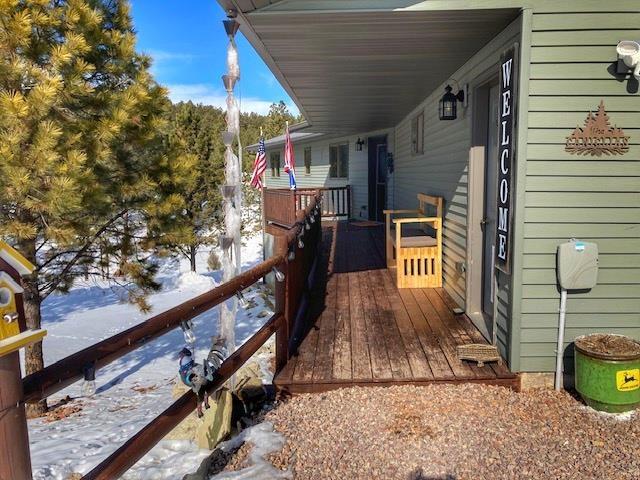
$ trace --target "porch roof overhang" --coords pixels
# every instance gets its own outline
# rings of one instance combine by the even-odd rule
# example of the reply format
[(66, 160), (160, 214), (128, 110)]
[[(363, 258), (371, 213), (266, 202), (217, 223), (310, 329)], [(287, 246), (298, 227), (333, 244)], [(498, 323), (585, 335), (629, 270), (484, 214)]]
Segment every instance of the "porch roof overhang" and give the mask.
[(412, 9), (366, 10), (296, 10), (291, 7), (297, 2), (218, 0), (224, 9), (237, 11), (242, 31), (295, 102), (309, 124), (307, 131), (347, 134), (394, 127), (421, 101), (450, 77), (453, 73), (518, 16), (520, 8), (436, 10), (421, 11)]
[[(304, 132), (291, 132), (290, 135), (291, 141), (296, 145), (301, 142), (305, 143), (313, 140), (317, 140), (326, 136), (322, 133)], [(265, 149), (267, 150), (282, 146), (285, 144), (286, 136), (287, 135), (284, 134), (264, 140)], [(248, 146), (245, 148), (250, 152), (255, 152), (258, 148), (260, 144), (256, 143)]]

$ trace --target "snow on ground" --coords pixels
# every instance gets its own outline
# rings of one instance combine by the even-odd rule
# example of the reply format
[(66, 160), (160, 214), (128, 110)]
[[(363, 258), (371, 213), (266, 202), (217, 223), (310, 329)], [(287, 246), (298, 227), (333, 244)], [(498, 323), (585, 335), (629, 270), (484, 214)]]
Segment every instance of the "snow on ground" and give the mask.
[(275, 468), (266, 458), (269, 454), (281, 451), (284, 446), (285, 440), (284, 436), (279, 433), (275, 432), (272, 422), (262, 422), (244, 430), (237, 436), (219, 445), (220, 449), (225, 452), (230, 451), (246, 442), (254, 446), (250, 450), (248, 461), (249, 466), (237, 471), (224, 471), (210, 478), (213, 480), (273, 480), (283, 478), (291, 478), (291, 473), (288, 471), (282, 471)]
[[(68, 395), (75, 399), (69, 406), (79, 406), (82, 410), (65, 418), (48, 423), (46, 419), (29, 420), (32, 461), (35, 479), (66, 480), (73, 472), (85, 474), (173, 402), (171, 391), (177, 377), (177, 355), (185, 344), (181, 330), (176, 329), (97, 371), (97, 394), (89, 398), (80, 398), (81, 381), (48, 399), (51, 406)], [(198, 257), (198, 275), (189, 271), (188, 262), (174, 259), (166, 261), (157, 277), (164, 289), (148, 298), (153, 310), (147, 314), (142, 313), (134, 306), (120, 302), (119, 292), (100, 282), (91, 282), (75, 287), (68, 295), (51, 295), (43, 305), (43, 325), (49, 333), (44, 341), (45, 364), (50, 364), (74, 352), (93, 344), (218, 285), (221, 278), (221, 271), (207, 272), (208, 251), (202, 251)], [(124, 476), (128, 479), (181, 479), (184, 474), (195, 470), (208, 451), (200, 450), (189, 441), (162, 441)], [(261, 326), (272, 312), (269, 301), (265, 302), (265, 287), (259, 283), (244, 292), (250, 308), (240, 308), (236, 324), (236, 340), (239, 346)], [(211, 336), (218, 334), (219, 308), (215, 308), (193, 320), (196, 337), (196, 358), (202, 358), (208, 350)], [(247, 238), (242, 250), (243, 268), (247, 269), (262, 261), (262, 234), (258, 231)]]

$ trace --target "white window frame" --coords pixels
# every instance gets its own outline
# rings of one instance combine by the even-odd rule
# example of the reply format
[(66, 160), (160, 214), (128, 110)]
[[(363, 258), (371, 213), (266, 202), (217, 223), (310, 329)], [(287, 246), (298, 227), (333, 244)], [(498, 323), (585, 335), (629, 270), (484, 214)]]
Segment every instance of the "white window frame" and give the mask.
[[(305, 146), (303, 152), (303, 158), (305, 171), (305, 175), (311, 175), (312, 157), (312, 147), (310, 146)], [(309, 156), (308, 160), (308, 164), (307, 161), (307, 151)]]
[(411, 149), (412, 155), (422, 155), (424, 152), (424, 111), (420, 111), (412, 120), (411, 125)]
[[(338, 143), (332, 144), (329, 147), (329, 178), (336, 179), (348, 179), (349, 175), (349, 165), (350, 147), (349, 142), (342, 142)], [(332, 173), (331, 162), (331, 150), (335, 147), (337, 152), (336, 161), (336, 171), (335, 177)], [(346, 146), (346, 160), (341, 158), (340, 155), (341, 147)], [(344, 170), (345, 175), (340, 175), (341, 170)]]
[[(271, 177), (276, 178), (280, 178), (280, 174), (281, 152), (277, 151), (277, 152), (273, 151), (269, 153), (269, 159), (271, 171)], [(277, 155), (277, 165), (274, 166), (274, 156)]]

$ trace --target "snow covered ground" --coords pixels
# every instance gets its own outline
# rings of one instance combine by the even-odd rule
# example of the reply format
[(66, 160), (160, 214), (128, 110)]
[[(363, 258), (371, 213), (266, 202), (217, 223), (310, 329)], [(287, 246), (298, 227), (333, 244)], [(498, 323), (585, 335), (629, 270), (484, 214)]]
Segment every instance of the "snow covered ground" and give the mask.
[[(34, 479), (66, 480), (74, 473), (85, 474), (173, 402), (171, 391), (177, 377), (177, 355), (185, 344), (181, 330), (177, 329), (98, 371), (96, 379), (97, 393), (89, 398), (80, 397), (81, 381), (48, 399), (51, 406), (68, 395), (74, 399), (68, 406), (79, 411), (59, 420), (38, 419), (29, 421), (29, 428)], [(157, 279), (163, 283), (163, 291), (150, 296), (149, 301), (153, 308), (149, 314), (143, 314), (134, 306), (120, 302), (118, 292), (99, 282), (90, 282), (76, 287), (67, 295), (53, 295), (46, 299), (43, 308), (43, 322), (48, 334), (44, 341), (45, 364), (50, 364), (74, 352), (132, 326), (154, 315), (208, 290), (220, 282), (221, 271), (207, 271), (207, 250), (198, 256), (198, 274), (190, 273), (187, 261), (167, 260)], [(184, 474), (195, 470), (208, 451), (200, 450), (189, 441), (166, 441), (161, 442), (123, 477), (129, 479), (181, 479)], [(265, 301), (265, 287), (260, 282), (243, 293), (250, 305), (247, 309), (240, 308), (236, 325), (236, 341), (239, 346), (256, 331), (272, 313), (270, 301)], [(202, 358), (208, 350), (211, 336), (218, 334), (219, 308), (215, 308), (193, 320), (196, 337), (196, 358)], [(262, 234), (257, 232), (246, 238), (242, 254), (244, 270), (262, 261)]]

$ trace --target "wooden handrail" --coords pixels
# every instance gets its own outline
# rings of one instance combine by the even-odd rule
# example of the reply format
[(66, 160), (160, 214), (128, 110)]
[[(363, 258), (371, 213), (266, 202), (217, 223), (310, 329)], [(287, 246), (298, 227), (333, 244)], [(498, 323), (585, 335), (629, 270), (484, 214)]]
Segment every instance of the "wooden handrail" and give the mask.
[(267, 223), (272, 223), (284, 228), (289, 228), (294, 224), (295, 212), (302, 210), (313, 201), (317, 202), (321, 197), (321, 213), (323, 217), (351, 217), (353, 209), (352, 204), (352, 193), (350, 185), (331, 187), (309, 187), (293, 190), (282, 188), (268, 188), (264, 190), (264, 216)]
[[(99, 464), (84, 476), (81, 480), (111, 480), (120, 477), (195, 409), (197, 402), (195, 394), (190, 389), (175, 402)], [(217, 377), (210, 385), (208, 389), (211, 394), (222, 386), (272, 335), (276, 331), (283, 319), (282, 315), (275, 314), (248, 340), (225, 360), (217, 371)]]
[(167, 333), (178, 327), (182, 321), (191, 319), (229, 299), (238, 292), (250, 286), (272, 271), (273, 267), (280, 265), (285, 259), (284, 254), (278, 254), (236, 277), (232, 280), (115, 335), (60, 360), (39, 371), (26, 376), (23, 380), (25, 401), (36, 402), (51, 395), (82, 378), (84, 366), (95, 361), (96, 368), (101, 368), (154, 339)]
[(305, 217), (310, 215), (318, 199), (314, 198), (313, 202), (303, 211), (297, 213), (297, 225), (288, 232), (285, 244), (275, 255), (224, 284), (157, 315), (126, 330), (64, 358), (23, 379), (24, 400), (28, 402), (36, 402), (57, 392), (82, 378), (85, 366), (94, 362), (97, 369), (108, 364), (154, 339), (165, 334), (179, 326), (181, 322), (191, 319), (220, 304), (233, 296), (238, 292), (252, 285), (278, 266), (287, 261), (287, 247), (294, 242), (303, 225)]
[[(295, 212), (295, 224), (279, 238), (272, 257), (226, 283), (151, 318), (137, 325), (71, 355), (23, 379), (24, 400), (33, 402), (47, 397), (81, 378), (86, 365), (93, 362), (97, 369), (106, 365), (152, 340), (178, 327), (182, 321), (191, 319), (230, 298), (239, 291), (253, 284), (277, 267), (282, 269), (285, 274), (285, 282), (277, 282), (276, 295), (276, 313), (252, 337), (226, 359), (218, 370), (216, 378), (206, 389), (210, 392), (217, 390), (265, 343), (272, 334), (276, 333), (276, 361), (279, 366), (289, 358), (289, 344), (295, 312), (300, 308), (300, 298), (312, 269), (311, 258), (315, 256), (320, 242), (320, 213), (315, 209), (321, 197), (316, 193), (305, 208)], [(88, 480), (96, 479), (105, 480), (119, 477), (139, 460), (197, 406), (195, 394), (190, 390), (82, 478)], [(299, 235), (306, 233), (307, 218), (314, 216), (314, 224), (305, 240), (308, 246), (302, 256), (296, 241)]]

